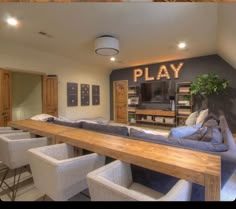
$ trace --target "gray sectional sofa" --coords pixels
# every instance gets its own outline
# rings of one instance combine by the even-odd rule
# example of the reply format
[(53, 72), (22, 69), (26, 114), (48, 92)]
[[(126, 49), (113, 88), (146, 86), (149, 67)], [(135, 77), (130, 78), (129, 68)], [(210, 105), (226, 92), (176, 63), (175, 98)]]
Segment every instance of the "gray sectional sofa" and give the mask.
[[(166, 137), (158, 134), (148, 133), (143, 130), (133, 128), (129, 128), (126, 126), (115, 126), (107, 124), (99, 124), (95, 123), (83, 122), (84, 121), (73, 123), (54, 120), (49, 121), (56, 124), (79, 128), (100, 132), (109, 134), (118, 135), (129, 137), (136, 140), (142, 140), (154, 143), (164, 144), (174, 146), (190, 149), (198, 150), (215, 154), (220, 155), (222, 163), (221, 162), (222, 169), (221, 167), (222, 175), (221, 182), (222, 188), (227, 181), (232, 175), (236, 169), (236, 147), (235, 142), (224, 115), (222, 115), (218, 118), (219, 122), (215, 128), (220, 131), (212, 131), (212, 139), (209, 141), (202, 141), (185, 138), (173, 138), (172, 136)], [(134, 181), (143, 184), (163, 193), (167, 192), (177, 181), (178, 179), (170, 176), (146, 169), (138, 166), (132, 165), (132, 169), (133, 177)], [(201, 185), (193, 184), (192, 198), (191, 199), (195, 201), (199, 201), (204, 200), (204, 189)], [(113, 161), (109, 157), (106, 162)]]

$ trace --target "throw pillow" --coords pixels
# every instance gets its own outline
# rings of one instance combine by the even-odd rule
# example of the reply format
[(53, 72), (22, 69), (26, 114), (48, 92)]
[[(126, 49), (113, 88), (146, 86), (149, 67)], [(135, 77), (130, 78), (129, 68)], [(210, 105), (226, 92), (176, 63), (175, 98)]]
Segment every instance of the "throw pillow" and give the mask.
[(43, 121), (47, 121), (48, 119), (54, 117), (52, 118), (57, 118), (53, 116), (48, 114), (39, 114), (37, 115), (36, 115), (30, 118), (30, 119), (34, 120)]
[(199, 140), (206, 142), (209, 142), (214, 145), (217, 144), (222, 144), (223, 142), (223, 136), (219, 129), (216, 127), (208, 127), (207, 130), (206, 134)]
[(199, 130), (200, 126), (195, 125), (193, 126), (184, 126), (173, 128), (172, 128), (170, 132), (170, 136), (171, 136), (175, 138), (183, 138), (194, 134), (195, 133)]
[(219, 128), (219, 124), (217, 120), (213, 119), (208, 119), (210, 120), (205, 121), (202, 126), (203, 127), (215, 127)]
[(217, 116), (213, 113), (209, 113), (207, 117), (205, 119), (202, 125), (202, 126), (211, 127), (218, 127), (219, 125), (219, 120)]
[(201, 140), (201, 138), (205, 135), (207, 131), (207, 127), (201, 127), (203, 128), (199, 128), (199, 130), (193, 134), (191, 135), (186, 137), (185, 139), (197, 140), (197, 141)]
[(71, 122), (59, 120), (54, 120), (52, 123), (59, 125), (67, 126), (70, 127), (81, 128), (82, 125), (81, 122)]
[(214, 144), (219, 144), (223, 143), (224, 139), (223, 140), (223, 136), (219, 129), (215, 127), (213, 127), (212, 130), (212, 138), (211, 143)]
[(188, 117), (185, 122), (185, 125), (189, 126), (197, 124), (196, 123), (197, 118), (199, 114), (196, 110), (196, 112), (191, 113)]
[(197, 118), (196, 123), (197, 125), (201, 125), (204, 121), (206, 118), (208, 114), (208, 109), (206, 109), (201, 111), (200, 110), (199, 116)]
[(206, 132), (200, 139), (200, 141), (206, 142), (210, 142), (212, 139), (212, 128), (210, 127), (208, 127)]

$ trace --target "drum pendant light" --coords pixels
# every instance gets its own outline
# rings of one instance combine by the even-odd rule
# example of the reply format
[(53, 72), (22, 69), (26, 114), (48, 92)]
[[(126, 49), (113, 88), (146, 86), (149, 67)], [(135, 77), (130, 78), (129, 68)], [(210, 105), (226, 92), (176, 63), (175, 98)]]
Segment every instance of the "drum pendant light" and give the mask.
[(101, 36), (97, 38), (96, 37), (95, 44), (95, 53), (104, 56), (113, 56), (119, 53), (119, 40), (116, 38), (112, 36), (106, 35), (102, 36)]

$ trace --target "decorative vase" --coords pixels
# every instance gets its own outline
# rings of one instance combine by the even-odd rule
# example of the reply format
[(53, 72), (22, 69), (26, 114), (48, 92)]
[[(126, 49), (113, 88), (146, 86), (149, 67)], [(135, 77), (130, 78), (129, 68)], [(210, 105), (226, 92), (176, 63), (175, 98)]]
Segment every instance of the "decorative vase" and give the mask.
[(175, 100), (171, 100), (171, 110), (174, 111), (175, 111)]

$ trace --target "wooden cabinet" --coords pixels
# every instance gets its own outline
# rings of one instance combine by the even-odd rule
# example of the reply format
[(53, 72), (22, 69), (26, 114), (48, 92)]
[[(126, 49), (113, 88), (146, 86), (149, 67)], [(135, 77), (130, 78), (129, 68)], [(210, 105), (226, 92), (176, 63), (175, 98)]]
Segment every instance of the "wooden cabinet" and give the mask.
[(193, 108), (193, 98), (191, 94), (190, 93), (190, 88), (191, 82), (181, 82), (176, 84), (176, 124), (177, 126), (186, 124), (185, 123), (185, 121), (192, 112)]
[(155, 125), (162, 125), (175, 126), (175, 111), (170, 111), (151, 109), (136, 109), (136, 123), (143, 123)]

